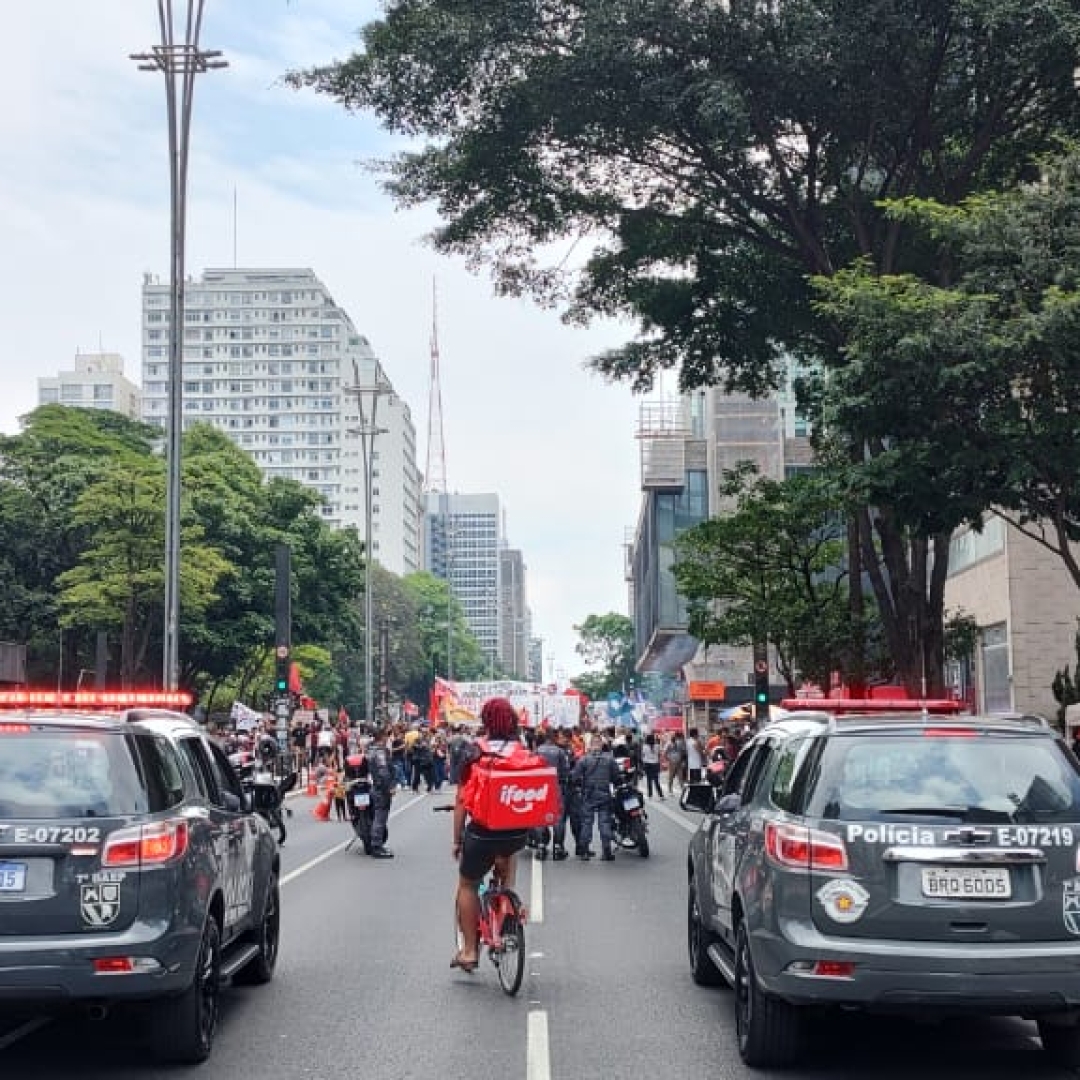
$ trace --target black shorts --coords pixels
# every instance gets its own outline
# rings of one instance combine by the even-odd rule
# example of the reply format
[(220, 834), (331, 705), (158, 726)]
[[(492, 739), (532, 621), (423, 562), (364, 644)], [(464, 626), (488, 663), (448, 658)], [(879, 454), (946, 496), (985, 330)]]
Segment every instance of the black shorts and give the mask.
[(527, 845), (528, 831), (503, 831), (483, 830), (469, 821), (465, 827), (459, 865), (459, 874), (466, 880), (480, 882), (492, 868), (497, 858), (513, 854)]

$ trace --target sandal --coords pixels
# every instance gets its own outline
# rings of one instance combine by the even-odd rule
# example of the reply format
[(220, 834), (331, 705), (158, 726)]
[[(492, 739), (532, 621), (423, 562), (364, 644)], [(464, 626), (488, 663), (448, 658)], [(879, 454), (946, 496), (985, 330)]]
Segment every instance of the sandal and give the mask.
[(478, 967), (478, 960), (466, 960), (459, 951), (452, 959), (450, 964), (451, 968), (459, 968), (466, 972), (472, 972)]

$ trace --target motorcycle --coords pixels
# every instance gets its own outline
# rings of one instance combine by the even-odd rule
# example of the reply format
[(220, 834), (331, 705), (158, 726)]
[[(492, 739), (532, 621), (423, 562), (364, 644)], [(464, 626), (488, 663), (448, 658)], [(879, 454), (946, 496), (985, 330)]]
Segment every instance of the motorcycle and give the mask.
[(367, 771), (366, 762), (362, 755), (351, 755), (346, 760), (346, 777), (345, 784), (347, 805), (350, 819), (356, 840), (359, 840), (365, 853), (370, 855), (372, 851), (371, 834), (371, 808), (372, 784)]
[(258, 758), (234, 763), (243, 787), (249, 798), (253, 809), (273, 828), (277, 830), (279, 845), (284, 843), (287, 835), (284, 817), (289, 812), (284, 805), (285, 796), (296, 787), (299, 775), (293, 771), (280, 778), (276, 778), (266, 765)]
[(650, 855), (647, 816), (642, 795), (638, 787), (638, 770), (630, 757), (616, 758), (619, 769), (619, 779), (614, 788), (612, 800), (612, 816), (615, 841), (620, 848), (635, 848), (643, 859)]

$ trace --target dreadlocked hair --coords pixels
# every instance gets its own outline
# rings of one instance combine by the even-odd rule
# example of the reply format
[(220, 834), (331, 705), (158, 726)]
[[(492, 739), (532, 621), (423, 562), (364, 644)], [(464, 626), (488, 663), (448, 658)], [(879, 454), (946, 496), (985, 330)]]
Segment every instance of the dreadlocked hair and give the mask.
[(482, 708), (480, 718), (488, 737), (495, 739), (511, 739), (516, 737), (518, 728), (518, 718), (513, 706), (507, 698), (497, 697), (485, 702)]

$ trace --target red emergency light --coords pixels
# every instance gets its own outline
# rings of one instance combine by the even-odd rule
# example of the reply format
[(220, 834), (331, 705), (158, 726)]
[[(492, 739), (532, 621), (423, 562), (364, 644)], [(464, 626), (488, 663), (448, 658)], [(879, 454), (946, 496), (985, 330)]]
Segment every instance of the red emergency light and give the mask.
[(781, 700), (781, 708), (792, 712), (809, 711), (842, 714), (921, 713), (936, 715), (958, 714), (965, 709), (965, 703), (951, 699), (867, 698), (863, 699), (841, 698), (798, 698)]
[(128, 708), (145, 708), (186, 709), (192, 703), (192, 695), (186, 691), (96, 691), (11, 690), (0, 692), (0, 709), (30, 708), (39, 709), (87, 709), (111, 711)]

